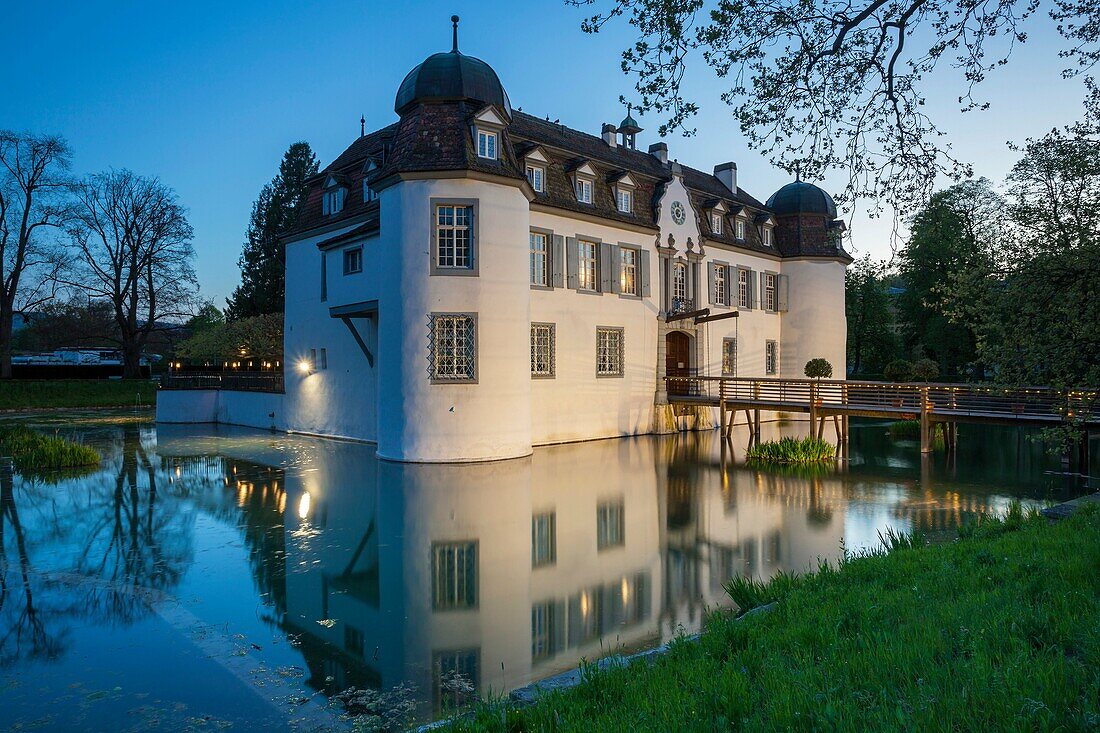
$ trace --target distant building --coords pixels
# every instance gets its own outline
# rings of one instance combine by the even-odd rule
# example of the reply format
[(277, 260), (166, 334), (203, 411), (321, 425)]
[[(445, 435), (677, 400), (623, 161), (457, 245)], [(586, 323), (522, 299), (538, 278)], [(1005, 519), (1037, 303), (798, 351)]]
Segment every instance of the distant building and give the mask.
[[(593, 136), (513, 109), (494, 69), (457, 49), (457, 23), (453, 50), (432, 55), (406, 75), (395, 96), (396, 123), (358, 138), (313, 180), (298, 226), (286, 236), (285, 395), (275, 398), (225, 393), (219, 396), (174, 395), (160, 403), (161, 420), (217, 420), (377, 442), (379, 456), (402, 461), (470, 461), (524, 456), (533, 445), (661, 431), (672, 424), (664, 377), (696, 374), (801, 377), (807, 359), (825, 357), (839, 374), (845, 374), (844, 274), (851, 259), (839, 244), (843, 228), (830, 195), (808, 182), (790, 182), (762, 203), (739, 185), (735, 163), (721, 163), (710, 174), (675, 162), (662, 142), (637, 150), (638, 123), (631, 115)], [(698, 325), (668, 316), (704, 308), (740, 317)]]

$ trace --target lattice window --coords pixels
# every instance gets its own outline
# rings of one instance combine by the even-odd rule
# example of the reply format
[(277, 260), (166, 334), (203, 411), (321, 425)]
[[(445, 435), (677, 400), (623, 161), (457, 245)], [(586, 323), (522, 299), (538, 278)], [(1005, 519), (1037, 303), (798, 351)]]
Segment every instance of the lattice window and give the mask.
[(623, 376), (624, 346), (624, 332), (622, 328), (597, 328), (597, 376), (614, 376), (619, 377)]
[(770, 340), (766, 341), (765, 356), (765, 369), (766, 375), (772, 376), (778, 374), (778, 342)]
[(617, 192), (617, 203), (619, 211), (625, 213), (632, 213), (633, 207), (633, 198), (631, 190), (618, 189)]
[(477, 380), (476, 319), (473, 314), (432, 314), (429, 320), (429, 376), (433, 381), (446, 382), (471, 382)]
[(713, 302), (717, 304), (724, 305), (728, 304), (727, 295), (727, 284), (726, 279), (727, 267), (724, 265), (714, 265), (714, 287)]
[(478, 132), (478, 153), (479, 157), (495, 160), (497, 159), (497, 146), (498, 138), (495, 132), (480, 130)]
[(597, 290), (597, 243), (578, 239), (578, 289), (593, 291)]
[(687, 269), (685, 263), (678, 262), (673, 264), (673, 284), (672, 293), (674, 301), (685, 301), (687, 297), (687, 287), (686, 283), (687, 277)]
[(775, 274), (769, 273), (765, 273), (764, 279), (763, 306), (764, 310), (772, 312), (776, 311), (777, 307), (776, 298), (776, 283), (777, 279)]
[(592, 190), (593, 182), (587, 179), (577, 178), (575, 185), (576, 197), (579, 202), (588, 204), (592, 204)]
[(553, 377), (555, 373), (555, 353), (556, 347), (555, 340), (555, 325), (547, 323), (532, 323), (531, 328), (531, 376), (546, 377)]
[(718, 212), (715, 212), (710, 214), (711, 228), (713, 233), (717, 235), (723, 235), (723, 218), (722, 214)]
[(526, 168), (526, 173), (528, 180), (532, 187), (537, 192), (544, 192), (544, 169), (539, 166), (528, 165)]
[(738, 218), (736, 221), (736, 239), (740, 240), (744, 240), (746, 237), (746, 225), (743, 219)]
[(436, 210), (437, 264), (438, 268), (459, 268), (468, 269), (472, 267), (471, 231), (472, 207), (457, 205), (437, 205)]
[(751, 272), (746, 269), (738, 269), (738, 304), (740, 308), (751, 309)]

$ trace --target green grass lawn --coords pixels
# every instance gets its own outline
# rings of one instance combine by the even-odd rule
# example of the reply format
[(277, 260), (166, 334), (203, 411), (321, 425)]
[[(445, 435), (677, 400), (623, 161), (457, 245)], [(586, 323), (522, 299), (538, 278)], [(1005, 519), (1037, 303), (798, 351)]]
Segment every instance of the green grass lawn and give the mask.
[(988, 521), (965, 530), (956, 542), (925, 546), (893, 538), (896, 550), (854, 558), (800, 577), (781, 576), (766, 584), (730, 583), (731, 594), (751, 606), (777, 600), (775, 611), (738, 620), (727, 614), (712, 614), (698, 643), (680, 641), (658, 662), (589, 672), (580, 687), (545, 696), (534, 707), (519, 709), (500, 701), (478, 704), (473, 715), (451, 725), (454, 730), (537, 731), (711, 731), (715, 730), (882, 731), (1100, 730), (1100, 512), (1094, 507), (1054, 526), (1038, 516), (1024, 516), (1017, 508), (1003, 521)]
[(22, 426), (0, 427), (0, 456), (11, 457), (16, 469), (23, 474), (39, 474), (60, 469), (83, 468), (97, 465), (100, 461), (100, 454), (91, 448), (57, 436), (50, 436)]
[(11, 410), (53, 408), (86, 408), (132, 406), (153, 407), (156, 399), (156, 385), (148, 380), (0, 380), (0, 410)]

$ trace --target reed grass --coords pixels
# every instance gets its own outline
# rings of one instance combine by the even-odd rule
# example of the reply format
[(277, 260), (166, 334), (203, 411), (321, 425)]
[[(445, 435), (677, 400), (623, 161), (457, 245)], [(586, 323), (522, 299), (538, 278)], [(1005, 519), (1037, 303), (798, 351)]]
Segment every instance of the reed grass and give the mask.
[(23, 426), (2, 426), (0, 430), (0, 456), (11, 457), (16, 469), (22, 473), (35, 473), (97, 465), (101, 459), (99, 453), (92, 448), (58, 436), (49, 436)]
[(831, 444), (815, 437), (798, 438), (784, 437), (780, 439), (753, 444), (746, 452), (746, 459), (751, 462), (758, 463), (803, 464), (817, 463), (832, 460), (835, 455), (835, 447)]

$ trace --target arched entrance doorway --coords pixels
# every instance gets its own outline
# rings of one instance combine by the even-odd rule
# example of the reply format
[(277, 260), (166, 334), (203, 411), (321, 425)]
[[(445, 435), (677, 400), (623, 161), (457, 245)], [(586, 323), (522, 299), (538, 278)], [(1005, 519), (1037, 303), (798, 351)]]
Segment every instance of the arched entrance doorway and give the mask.
[[(680, 331), (671, 331), (666, 336), (666, 376), (670, 377), (681, 376), (691, 376), (692, 370), (692, 338), (687, 334)], [(672, 395), (686, 395), (690, 393), (690, 383), (686, 381), (675, 380), (667, 383), (667, 394)]]

